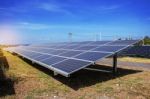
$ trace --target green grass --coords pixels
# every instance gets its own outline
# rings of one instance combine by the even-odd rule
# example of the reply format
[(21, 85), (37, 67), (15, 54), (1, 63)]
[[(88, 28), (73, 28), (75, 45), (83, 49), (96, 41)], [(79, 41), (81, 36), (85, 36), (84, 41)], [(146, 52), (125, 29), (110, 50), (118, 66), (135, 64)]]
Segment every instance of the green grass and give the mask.
[(146, 45), (150, 45), (150, 38), (145, 38), (144, 41), (145, 46)]
[[(26, 62), (18, 57), (6, 52), (3, 53), (6, 57), (9, 65), (9, 70), (5, 72), (7, 76), (15, 81), (14, 87), (15, 89), (15, 94), (11, 95), (7, 95), (3, 98), (9, 99), (14, 98), (23, 98), (27, 99), (40, 98), (52, 98), (56, 97), (60, 98), (77, 99), (94, 99), (101, 96), (114, 97), (112, 98), (120, 99), (125, 96), (130, 97), (135, 99), (138, 97), (142, 97), (146, 98), (150, 97), (150, 71), (147, 70), (145, 71), (133, 74), (126, 75), (124, 76), (111, 79), (110, 80), (108, 74), (98, 74), (101, 76), (95, 76), (91, 77), (95, 72), (92, 74), (85, 73), (79, 77), (75, 78), (71, 78), (71, 81), (67, 80), (66, 79), (67, 83), (75, 87), (80, 86), (77, 90), (74, 89), (60, 81), (54, 78), (52, 74), (49, 75), (44, 72), (37, 69), (30, 64)], [(108, 78), (106, 77), (105, 77), (106, 81), (105, 81), (103, 76), (108, 76)], [(63, 77), (62, 80), (64, 79)], [(92, 83), (95, 82), (97, 83)]]

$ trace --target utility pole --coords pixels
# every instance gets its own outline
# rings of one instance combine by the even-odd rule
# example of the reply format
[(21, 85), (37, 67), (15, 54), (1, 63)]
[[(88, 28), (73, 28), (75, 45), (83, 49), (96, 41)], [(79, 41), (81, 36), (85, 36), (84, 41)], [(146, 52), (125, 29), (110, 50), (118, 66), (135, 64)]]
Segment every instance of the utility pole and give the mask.
[(96, 41), (99, 41), (99, 36), (96, 32)]
[(99, 36), (101, 42), (102, 39), (102, 35), (100, 31)]
[(143, 37), (142, 42), (142, 46), (146, 45), (145, 44), (145, 37)]

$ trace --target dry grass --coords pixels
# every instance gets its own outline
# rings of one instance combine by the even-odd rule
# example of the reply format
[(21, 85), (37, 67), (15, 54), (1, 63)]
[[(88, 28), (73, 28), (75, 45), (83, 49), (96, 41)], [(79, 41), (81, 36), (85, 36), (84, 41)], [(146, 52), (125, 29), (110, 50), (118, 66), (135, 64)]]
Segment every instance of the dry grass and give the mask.
[(136, 70), (121, 70), (125, 73), (120, 72), (120, 76), (115, 77), (110, 74), (100, 73), (88, 71), (83, 71), (76, 73), (73, 77), (68, 79), (59, 75), (55, 77), (53, 77), (53, 73), (47, 69), (43, 69), (37, 68), (41, 66), (35, 64), (34, 66), (30, 64), (30, 62), (22, 60), (22, 59), (9, 53), (5, 52), (3, 53), (6, 57), (9, 65), (9, 69), (6, 73), (7, 77), (12, 79), (14, 82), (14, 86), (15, 94), (2, 96), (0, 98), (13, 99), (11, 98), (22, 99), (20, 98), (30, 99), (34, 98), (39, 99), (58, 99), (56, 98), (63, 99), (97, 99), (101, 98), (124, 99), (149, 99), (150, 97), (150, 71), (145, 71), (139, 72)]
[(130, 57), (123, 57), (118, 59), (121, 61), (133, 62), (144, 63), (150, 63), (150, 59), (146, 58), (148, 59), (144, 58), (140, 58)]

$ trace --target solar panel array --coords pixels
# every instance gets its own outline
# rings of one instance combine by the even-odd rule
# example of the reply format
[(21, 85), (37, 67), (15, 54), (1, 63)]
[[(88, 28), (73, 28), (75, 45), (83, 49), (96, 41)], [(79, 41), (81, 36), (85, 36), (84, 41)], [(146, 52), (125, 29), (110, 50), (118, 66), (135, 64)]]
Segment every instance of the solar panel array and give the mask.
[(143, 57), (147, 58), (145, 57), (150, 58), (150, 46), (135, 46), (131, 48), (124, 51), (123, 54), (125, 55), (132, 56), (136, 56), (134, 55)]
[(139, 40), (119, 40), (115, 41), (90, 41), (78, 42), (74, 42), (66, 43), (68, 42), (58, 43), (54, 43), (37, 45), (23, 46), (11, 48), (7, 48), (8, 51), (16, 53), (32, 61), (37, 63), (54, 71), (58, 73), (67, 77), (71, 74), (75, 72), (92, 64), (101, 59), (109, 56), (123, 49), (124, 49), (130, 45), (131, 45), (137, 42)]

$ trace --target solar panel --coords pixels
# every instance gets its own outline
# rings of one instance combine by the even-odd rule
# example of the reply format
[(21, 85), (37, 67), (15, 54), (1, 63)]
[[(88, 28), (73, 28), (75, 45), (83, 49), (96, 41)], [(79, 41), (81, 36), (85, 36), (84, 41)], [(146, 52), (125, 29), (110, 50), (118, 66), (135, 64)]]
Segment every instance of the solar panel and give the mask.
[(37, 57), (43, 54), (32, 52), (23, 50), (19, 50), (16, 52), (24, 56), (26, 56), (32, 58)]
[(98, 51), (111, 52), (115, 52), (126, 47), (127, 46), (110, 46), (106, 45), (108, 46), (101, 46), (97, 48), (93, 49), (93, 51)]
[(79, 55), (78, 54), (75, 58), (86, 60), (91, 61), (95, 61), (104, 57), (110, 55), (110, 53), (106, 53), (96, 52), (86, 52), (84, 53), (83, 53)]
[(78, 48), (74, 49), (77, 50), (90, 50), (99, 46), (93, 46), (89, 45), (91, 46), (85, 45), (87, 46), (82, 46)]
[(82, 41), (84, 42), (79, 42), (80, 45), (86, 45), (92, 43), (94, 41)]
[[(39, 48), (40, 50), (39, 52), (41, 52), (41, 53), (48, 53), (50, 54), (56, 51), (55, 49), (44, 49), (44, 48)], [(33, 49), (32, 51), (34, 51)], [(41, 50), (42, 49), (42, 50)]]
[(74, 49), (81, 46), (82, 45), (68, 45), (70, 46), (66, 46), (61, 49)]
[(112, 42), (106, 45), (118, 45), (116, 46), (121, 45), (126, 45), (127, 46), (133, 44), (139, 40), (119, 40)]
[(55, 63), (57, 63), (61, 61), (66, 59), (66, 58), (55, 56), (49, 58), (47, 59), (39, 61), (43, 63), (45, 64), (50, 65), (51, 65)]
[(44, 44), (27, 46), (21, 47), (8, 48), (7, 50), (17, 53), (29, 59), (30, 60), (40, 64), (43, 66), (55, 71), (56, 72), (63, 75), (67, 77), (72, 73), (92, 64), (101, 59), (111, 55), (137, 42), (137, 40), (120, 40), (116, 41), (92, 41), (76, 42), (66, 43), (68, 42), (58, 43), (51, 43), (48, 45)]
[(43, 54), (38, 53), (34, 53), (27, 56), (31, 58), (37, 57)]
[(46, 52), (50, 54), (57, 55), (68, 51), (65, 50), (56, 50), (52, 52)]
[(68, 51), (66, 52), (58, 55), (68, 57), (72, 57), (81, 53), (83, 53), (83, 51)]
[(42, 55), (44, 54), (41, 55), (37, 57), (33, 58), (34, 60), (38, 61), (50, 58), (51, 57), (53, 56), (51, 55)]
[(80, 60), (69, 59), (64, 61), (63, 61), (54, 65), (51, 65), (54, 67), (65, 72), (69, 75), (71, 73), (83, 68), (91, 64), (91, 62), (82, 61)]
[(44, 50), (40, 48), (38, 48), (26, 47), (21, 48), (27, 50), (33, 51), (31, 50), (35, 51), (39, 51), (37, 52), (42, 51)]
[(96, 42), (92, 42), (91, 45), (103, 45), (108, 43), (112, 41), (94, 41)]
[[(66, 45), (62, 45), (54, 47), (56, 49), (60, 49), (64, 47)], [(67, 46), (68, 46), (68, 45), (67, 44)]]

